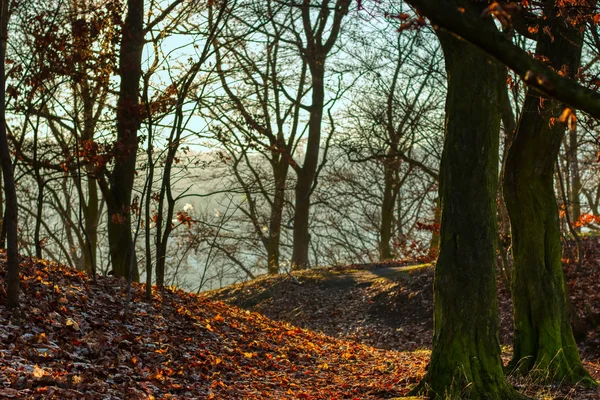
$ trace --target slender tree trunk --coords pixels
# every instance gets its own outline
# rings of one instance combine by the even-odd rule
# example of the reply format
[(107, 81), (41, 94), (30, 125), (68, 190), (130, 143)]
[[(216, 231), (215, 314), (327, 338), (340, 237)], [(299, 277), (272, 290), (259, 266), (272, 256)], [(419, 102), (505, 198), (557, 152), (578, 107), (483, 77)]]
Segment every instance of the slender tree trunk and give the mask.
[[(156, 284), (159, 289), (163, 289), (165, 280), (166, 258), (166, 243), (164, 247), (161, 240), (157, 248), (156, 276)], [(170, 224), (170, 220), (168, 223)]]
[(148, 144), (146, 149), (148, 182), (147, 190), (144, 207), (145, 207), (145, 247), (146, 269), (146, 285), (145, 290), (146, 298), (149, 302), (152, 297), (152, 277), (153, 269), (151, 227), (152, 218), (151, 211), (151, 201), (153, 194), (155, 166), (153, 156), (154, 148), (153, 144), (154, 136), (154, 124), (149, 102), (149, 97), (148, 92), (150, 75), (146, 74), (144, 78), (143, 97), (148, 117), (147, 129), (148, 133), (147, 140)]
[[(309, 110), (308, 135), (305, 158), (302, 168), (297, 169), (297, 184), (295, 190), (295, 209), (293, 235), (292, 269), (303, 269), (309, 267), (309, 259), (310, 237), (309, 233), (310, 197), (313, 187), (319, 159), (321, 136), (321, 125), (325, 102), (325, 88), (324, 84), (326, 59), (334, 44), (339, 36), (342, 20), (347, 14), (351, 0), (336, 0), (334, 8), (328, 1), (321, 2), (320, 7), (316, 21), (311, 21), (311, 15), (314, 15), (310, 0), (303, 0), (301, 6), (301, 16), (306, 44), (301, 41), (297, 42), (298, 48), (309, 68), (311, 80), (312, 100)], [(329, 36), (325, 37), (324, 32), (328, 32)], [(332, 7), (335, 11), (331, 13)]]
[[(136, 155), (138, 147), (138, 139), (137, 134), (141, 120), (141, 109), (139, 99), (139, 87), (141, 76), (141, 61), (144, 42), (143, 22), (144, 10), (144, 0), (127, 0), (127, 15), (122, 30), (122, 36), (119, 65), (120, 75), (120, 88), (117, 106), (117, 140), (114, 147), (115, 159), (115, 164), (111, 179), (110, 191), (111, 201), (107, 201), (108, 215), (108, 234), (110, 251), (114, 275), (128, 278), (130, 261), (134, 252), (132, 236), (131, 209), (131, 198), (135, 175)], [(132, 279), (138, 282), (139, 274), (134, 256)]]
[[(579, 145), (578, 141), (578, 137), (576, 129), (572, 129), (569, 133), (569, 140), (567, 156), (569, 171), (570, 185), (569, 197), (571, 213), (571, 220), (573, 223), (578, 221), (581, 215), (581, 210), (580, 195), (582, 187), (578, 158), (578, 149)], [(581, 227), (575, 226), (576, 233), (581, 231)]]
[[(166, 218), (161, 218), (163, 214), (162, 209), (165, 195), (163, 193), (169, 191), (168, 185), (170, 185), (170, 168), (166, 168), (163, 183), (163, 185), (159, 199), (161, 206), (159, 206), (160, 211), (158, 212), (159, 218), (159, 224), (163, 224), (161, 229), (157, 226), (156, 247), (156, 284), (158, 288), (163, 288), (165, 283), (166, 261), (168, 246), (168, 240), (173, 228), (172, 222), (174, 211), (175, 200), (171, 198), (170, 191), (167, 197), (167, 205)], [(173, 160), (167, 162), (167, 166), (172, 164)]]
[[(173, 228), (172, 220), (174, 215), (175, 200), (172, 195), (171, 178), (171, 173), (177, 150), (177, 144), (179, 141), (179, 135), (174, 138), (172, 136), (167, 143), (168, 151), (166, 159), (161, 190), (159, 196), (158, 223), (156, 241), (157, 252), (156, 273), (156, 285), (161, 289), (164, 285), (165, 281), (166, 263), (166, 259), (168, 247), (168, 241)], [(165, 199), (167, 208), (165, 217), (163, 219)]]
[(0, 32), (1, 36), (0, 41), (0, 160), (4, 182), (4, 191), (6, 203), (4, 223), (6, 232), (7, 248), (7, 261), (6, 266), (7, 274), (6, 278), (7, 292), (7, 305), (12, 308), (19, 307), (19, 267), (18, 244), (18, 207), (13, 168), (9, 148), (7, 136), (5, 110), (5, 61), (7, 38), (8, 10), (8, 0), (2, 0), (0, 11)]
[[(504, 83), (505, 68), (474, 46), (440, 30), (438, 34), (444, 51), (448, 81), (448, 92), (446, 102), (446, 132), (440, 172), (440, 194), (442, 211), (440, 251), (435, 272), (434, 289), (434, 334), (432, 355), (427, 374), (419, 387), (432, 398), (508, 399), (521, 397), (508, 385), (503, 373), (498, 334), (498, 311), (496, 282), (495, 245), (497, 232), (496, 211), (500, 117), (498, 106)], [(468, 11), (480, 15), (482, 7), (469, 7)], [(489, 18), (486, 23), (494, 24)]]
[[(552, 123), (551, 118), (560, 116), (564, 106), (553, 100), (543, 98), (538, 91), (530, 89), (527, 94), (517, 132), (507, 156), (504, 180), (504, 195), (512, 229), (512, 246), (514, 262), (512, 288), (515, 328), (513, 358), (509, 367), (523, 373), (528, 373), (545, 380), (577, 382), (584, 380), (591, 382), (589, 375), (582, 365), (570, 324), (561, 258), (562, 253), (559, 219), (553, 179), (555, 165), (564, 133), (564, 126), (557, 121)], [(582, 34), (577, 27), (567, 25), (563, 19), (557, 15), (557, 3), (547, 0), (544, 6), (545, 25), (540, 27), (540, 33), (548, 27), (550, 33), (539, 35), (536, 55), (547, 57), (554, 68), (561, 69), (571, 77), (575, 75), (579, 65), (582, 42)]]
[[(84, 239), (84, 248), (82, 249), (85, 272), (89, 274), (96, 274), (96, 260), (98, 236), (99, 210), (100, 205), (99, 200), (98, 186), (96, 180), (96, 171), (93, 165), (87, 164), (84, 167), (86, 173), (85, 180), (87, 188), (86, 192), (83, 191), (83, 186), (80, 168), (78, 168), (78, 173), (75, 178), (79, 192), (82, 221), (79, 222), (82, 226)], [(83, 108), (83, 131), (79, 145), (93, 142), (97, 119), (94, 118), (93, 108), (94, 102), (88, 86), (85, 82), (82, 86)], [(87, 193), (87, 201), (84, 199)]]
[(36, 219), (35, 223), (34, 234), (35, 253), (38, 260), (43, 258), (42, 252), (41, 229), (41, 225), (43, 217), (43, 211), (44, 189), (45, 184), (41, 178), (42, 177), (36, 176), (38, 187), (38, 192), (36, 208)]
[(295, 192), (295, 213), (294, 218), (293, 241), (292, 269), (304, 269), (309, 267), (309, 246), (310, 236), (309, 232), (310, 200), (312, 188), (318, 164), (320, 145), (322, 116), (323, 112), (325, 92), (324, 83), (324, 66), (325, 58), (321, 57), (309, 62), (312, 80), (312, 103), (310, 111), (307, 147), (303, 167), (299, 170)]
[(279, 273), (280, 263), (279, 265), (280, 251), (281, 230), (283, 215), (283, 211), (285, 203), (285, 191), (287, 175), (289, 165), (286, 160), (280, 160), (278, 164), (274, 168), (274, 178), (276, 187), (272, 206), (269, 224), (269, 237), (267, 241), (267, 252), (268, 274), (275, 274)]
[[(0, 210), (0, 245), (0, 249), (6, 249), (6, 230), (4, 222), (4, 215)], [(2, 210), (2, 206), (4, 203), (4, 192), (3, 177), (2, 179), (3, 174), (1, 170), (1, 163), (0, 165), (0, 209), (1, 211)]]
[(88, 195), (88, 203), (84, 210), (84, 225), (85, 233), (84, 237), (85, 243), (85, 249), (83, 249), (85, 270), (87, 273), (91, 273), (95, 270), (98, 241), (99, 204), (99, 197), (98, 188), (94, 178), (90, 176), (87, 177)]
[[(510, 241), (506, 240), (510, 237), (510, 222), (503, 195), (502, 188), (499, 188), (497, 196), (498, 212), (498, 224), (497, 247), (499, 254), (498, 262), (501, 273), (507, 287), (510, 287), (511, 275), (510, 257), (508, 249)], [(501, 168), (499, 182), (503, 181), (505, 167), (508, 150), (514, 138), (517, 126), (510, 100), (508, 86), (502, 91), (501, 104), (500, 102), (501, 119), (504, 131), (504, 143), (501, 160)]]
[(435, 199), (434, 217), (433, 222), (434, 226), (432, 232), (429, 249), (428, 255), (433, 259), (437, 257), (439, 253), (440, 239), (440, 233), (437, 227), (439, 227), (441, 222), (441, 206), (439, 197)]
[(396, 182), (394, 169), (397, 164), (389, 160), (384, 163), (384, 189), (381, 213), (380, 229), (379, 256), (380, 261), (386, 261), (394, 258), (391, 245), (393, 223), (395, 208), (395, 196), (396, 192), (394, 186)]

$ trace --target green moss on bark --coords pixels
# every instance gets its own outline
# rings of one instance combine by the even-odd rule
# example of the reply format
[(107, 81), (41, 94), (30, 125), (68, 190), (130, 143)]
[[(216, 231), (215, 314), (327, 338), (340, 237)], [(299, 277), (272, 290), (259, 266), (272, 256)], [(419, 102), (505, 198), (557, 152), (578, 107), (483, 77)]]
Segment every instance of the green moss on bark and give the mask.
[[(448, 91), (446, 103), (446, 133), (440, 175), (440, 193), (442, 212), (439, 256), (436, 267), (434, 286), (434, 335), (432, 355), (427, 374), (413, 393), (425, 394), (431, 398), (511, 399), (522, 398), (506, 381), (503, 373), (498, 335), (498, 311), (495, 269), (495, 244), (497, 232), (496, 203), (500, 114), (498, 105), (505, 80), (505, 68), (471, 45), (441, 30), (438, 34), (444, 51), (448, 81)], [(481, 9), (470, 8), (470, 12), (480, 15)]]
[[(517, 131), (507, 155), (503, 187), (505, 200), (511, 223), (514, 264), (512, 279), (515, 330), (514, 341), (514, 355), (508, 369), (545, 381), (558, 381), (594, 383), (581, 362), (570, 324), (567, 300), (561, 261), (562, 252), (558, 210), (553, 181), (554, 167), (564, 133), (564, 125), (551, 119), (559, 116), (565, 106), (555, 101), (543, 98), (539, 92), (531, 88), (527, 94)], [(544, 30), (550, 29), (551, 35), (540, 35), (536, 51), (537, 56), (545, 56), (556, 70), (561, 69), (573, 77), (579, 65), (582, 40), (582, 34), (578, 28), (566, 24), (558, 14), (553, 1), (546, 1)]]

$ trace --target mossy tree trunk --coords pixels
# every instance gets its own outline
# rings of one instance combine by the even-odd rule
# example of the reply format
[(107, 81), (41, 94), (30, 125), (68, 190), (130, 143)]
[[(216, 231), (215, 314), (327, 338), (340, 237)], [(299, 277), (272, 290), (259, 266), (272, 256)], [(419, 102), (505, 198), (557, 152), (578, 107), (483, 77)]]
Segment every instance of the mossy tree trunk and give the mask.
[[(444, 52), (448, 79), (448, 92), (446, 102), (446, 132), (440, 172), (440, 196), (442, 212), (439, 255), (436, 267), (434, 285), (434, 332), (432, 356), (427, 373), (416, 392), (423, 392), (432, 398), (512, 399), (521, 397), (506, 381), (503, 372), (498, 334), (498, 312), (496, 278), (495, 245), (497, 232), (496, 211), (500, 117), (498, 105), (507, 70), (474, 46), (440, 30), (438, 34)], [(465, 1), (468, 11), (480, 17), (482, 8), (470, 6)], [(493, 24), (489, 18), (486, 23)]]
[[(546, 380), (577, 382), (584, 380), (591, 382), (589, 375), (582, 365), (569, 320), (567, 298), (561, 260), (562, 252), (558, 210), (553, 181), (554, 169), (564, 132), (564, 125), (556, 120), (565, 107), (554, 100), (543, 98), (537, 90), (530, 89), (527, 94), (516, 134), (507, 156), (504, 179), (504, 196), (511, 223), (514, 265), (512, 280), (512, 290), (515, 323), (514, 354), (509, 368)], [(545, 26), (540, 26), (536, 55), (546, 57), (554, 68), (572, 76), (576, 74), (579, 65), (582, 41), (582, 32), (559, 17), (556, 1), (546, 1), (544, 5)]]

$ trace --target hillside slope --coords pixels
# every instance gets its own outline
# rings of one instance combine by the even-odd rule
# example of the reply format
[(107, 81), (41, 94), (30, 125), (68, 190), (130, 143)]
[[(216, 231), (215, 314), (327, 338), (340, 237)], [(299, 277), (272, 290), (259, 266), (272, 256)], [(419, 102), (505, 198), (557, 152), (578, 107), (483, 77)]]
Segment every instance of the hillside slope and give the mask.
[[(22, 263), (22, 301), (21, 316), (15, 319), (4, 306), (0, 306), (0, 398), (55, 399), (329, 399), (382, 399), (395, 397), (405, 393), (407, 384), (416, 382), (424, 372), (428, 354), (381, 350), (355, 343), (336, 339), (285, 323), (272, 321), (256, 313), (180, 291), (167, 291), (155, 295), (150, 304), (143, 301), (143, 286), (134, 286), (130, 317), (122, 318), (126, 295), (123, 281), (113, 278), (99, 278), (96, 285), (86, 276), (71, 269), (41, 260), (23, 258)], [(0, 259), (0, 285), (4, 287), (4, 260)], [(0, 304), (4, 304), (5, 292), (0, 293)]]
[[(290, 322), (298, 326), (325, 333), (334, 337), (350, 340), (380, 348), (407, 351), (430, 348), (433, 324), (433, 267), (429, 265), (417, 265), (409, 267), (391, 264), (361, 265), (296, 272), (294, 279), (284, 274), (230, 286), (205, 294), (210, 297), (262, 314), (275, 320)], [(581, 269), (566, 257), (564, 261), (565, 275), (574, 308), (578, 315), (579, 346), (587, 368), (596, 379), (600, 378), (600, 238), (588, 238), (584, 243), (585, 261)], [(512, 342), (512, 305), (509, 292), (503, 280), (499, 278), (500, 336), (506, 361), (510, 355), (510, 346)], [(570, 388), (563, 388), (569, 399), (600, 399), (600, 388), (590, 391), (579, 389), (572, 393)], [(534, 394), (543, 389), (531, 387)], [(515, 381), (521, 387), (526, 383)], [(567, 248), (565, 256), (570, 255)]]

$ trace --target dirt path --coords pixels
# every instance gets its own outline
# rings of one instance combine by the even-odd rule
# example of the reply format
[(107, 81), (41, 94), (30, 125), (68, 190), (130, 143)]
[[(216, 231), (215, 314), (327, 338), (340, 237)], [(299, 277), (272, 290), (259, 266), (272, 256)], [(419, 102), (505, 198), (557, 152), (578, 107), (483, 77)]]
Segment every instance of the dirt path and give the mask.
[(349, 273), (347, 276), (353, 278), (357, 283), (371, 282), (377, 279), (385, 278), (392, 280), (397, 280), (402, 275), (408, 272), (428, 268), (432, 268), (432, 264), (417, 264), (419, 265), (401, 266), (382, 267), (370, 269), (366, 268), (357, 270)]
[[(365, 344), (384, 349), (427, 351), (431, 348), (433, 304), (433, 269), (428, 265), (402, 266), (398, 265), (355, 265), (338, 269), (312, 270), (295, 274), (295, 280), (287, 275), (260, 278), (246, 283), (227, 287), (207, 294), (211, 298), (222, 300), (248, 310), (256, 311), (272, 319), (289, 322), (297, 326), (324, 333), (334, 337)], [(599, 263), (588, 262), (583, 271), (578, 272), (574, 266), (565, 266), (566, 279), (570, 289), (571, 298), (580, 314), (587, 309), (600, 310), (600, 273)], [(589, 331), (584, 341), (579, 346), (587, 368), (596, 379), (600, 379), (600, 327)], [(509, 293), (502, 280), (499, 280), (500, 341), (503, 346), (512, 344), (512, 307)], [(585, 251), (590, 260), (600, 260), (600, 242)], [(600, 392), (593, 390), (567, 398), (600, 399)]]
[(286, 275), (262, 278), (246, 283), (232, 286), (208, 293), (210, 297), (228, 302), (237, 306), (257, 312), (276, 320), (286, 321), (298, 326), (322, 332), (335, 337), (356, 341), (378, 347), (412, 350), (430, 346), (432, 322), (432, 269), (429, 265), (401, 266), (396, 265), (368, 268), (358, 265), (338, 270), (334, 269), (302, 272), (295, 275), (296, 280)]

